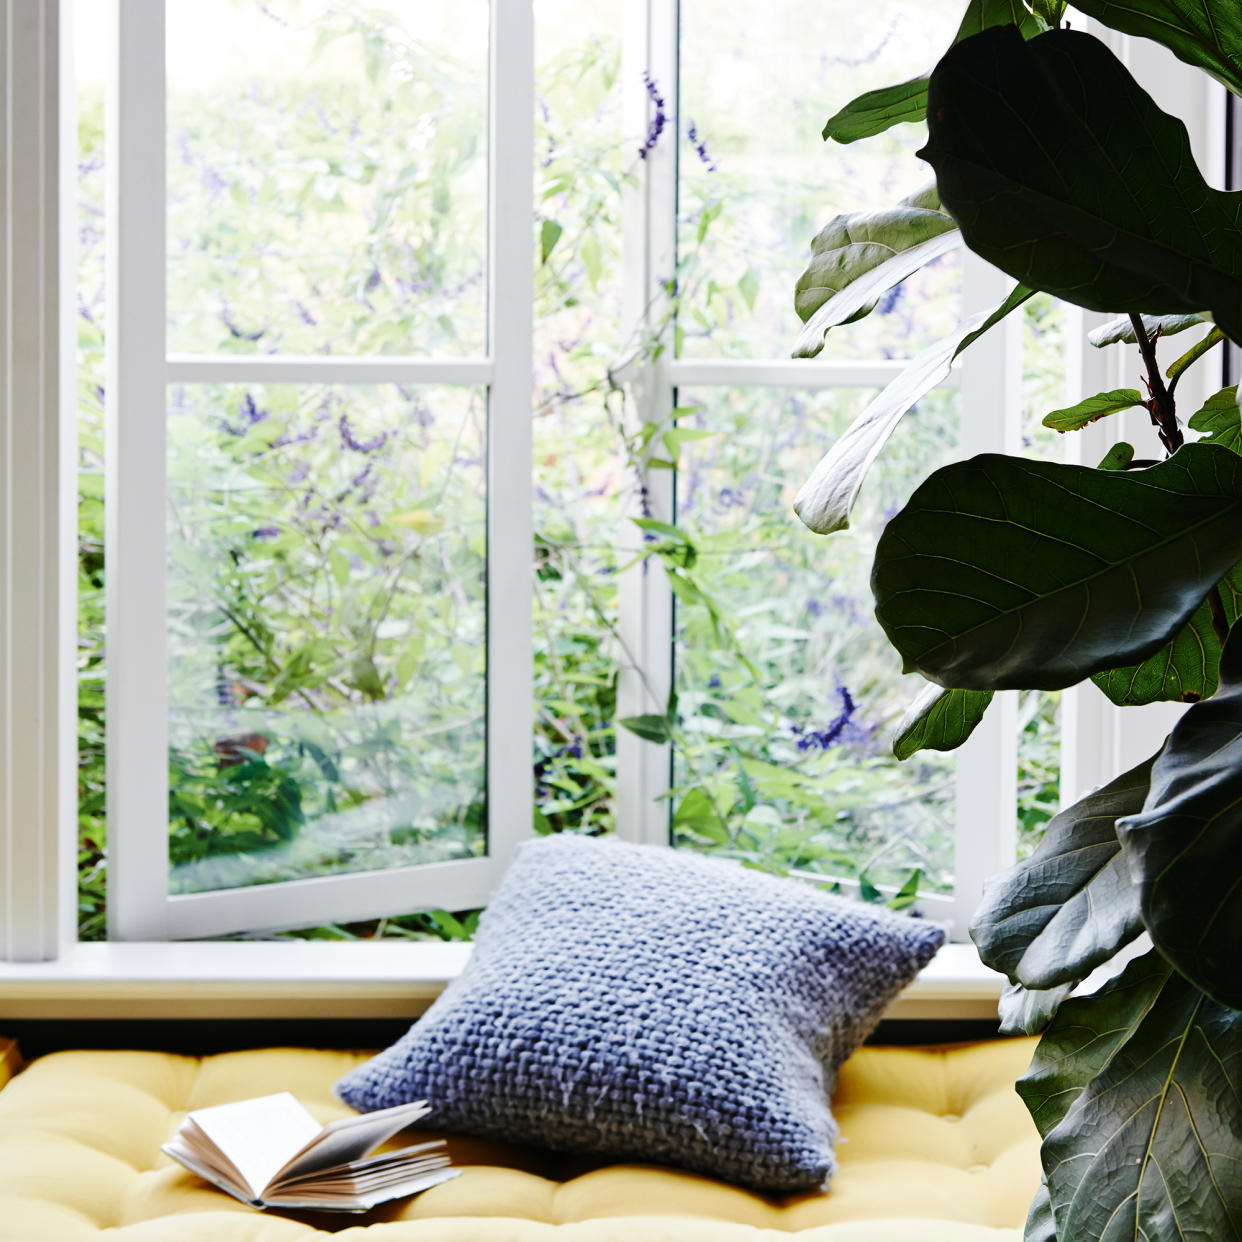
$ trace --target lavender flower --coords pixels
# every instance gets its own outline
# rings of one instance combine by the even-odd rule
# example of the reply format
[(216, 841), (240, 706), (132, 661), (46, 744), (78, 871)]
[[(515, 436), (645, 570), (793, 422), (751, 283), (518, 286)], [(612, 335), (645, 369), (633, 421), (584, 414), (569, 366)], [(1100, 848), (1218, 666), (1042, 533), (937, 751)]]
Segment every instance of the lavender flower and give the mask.
[(706, 167), (709, 172), (718, 172), (718, 165), (707, 149), (707, 141), (699, 136), (694, 121), (690, 120), (688, 125), (687, 136), (699, 159)]
[(791, 731), (797, 739), (797, 747), (799, 751), (826, 750), (841, 742), (845, 733), (851, 729), (853, 718), (857, 710), (856, 704), (847, 688), (840, 684), (837, 688), (841, 701), (841, 711), (824, 730), (805, 730), (802, 726), (796, 725), (791, 727)]
[(649, 124), (645, 139), (638, 152), (639, 158), (645, 160), (650, 151), (654, 149), (667, 122), (667, 116), (665, 110), (665, 101), (659, 92), (655, 82), (649, 73), (644, 71), (643, 78), (648, 96), (655, 107), (655, 112)]
[(365, 454), (371, 453), (383, 447), (389, 438), (389, 431), (383, 431), (370, 440), (359, 440), (355, 438), (347, 415), (342, 412), (338, 424), (342, 444), (353, 451)]
[(224, 430), (229, 434), (239, 437), (243, 436), (254, 426), (258, 423), (266, 420), (268, 416), (266, 411), (260, 410), (257, 406), (252, 395), (248, 391), (243, 398), (239, 407), (239, 422), (235, 424), (224, 421), (222, 425)]
[(231, 336), (235, 339), (250, 342), (256, 342), (266, 335), (267, 329), (263, 328), (252, 331), (247, 331), (239, 326), (232, 318), (230, 309), (226, 305), (221, 311), (221, 320)]
[(901, 284), (896, 284), (880, 298), (876, 308), (881, 317), (892, 312), (901, 298), (905, 287)]

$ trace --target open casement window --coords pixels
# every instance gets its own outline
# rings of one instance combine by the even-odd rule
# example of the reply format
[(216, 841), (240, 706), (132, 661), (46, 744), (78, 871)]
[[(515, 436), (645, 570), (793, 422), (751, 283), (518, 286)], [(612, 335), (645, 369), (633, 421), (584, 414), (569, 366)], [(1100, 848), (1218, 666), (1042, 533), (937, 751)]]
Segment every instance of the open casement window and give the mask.
[[(114, 10), (107, 120), (107, 756), (110, 939), (190, 938), (483, 904), (530, 821), (530, 466), (533, 63), (531, 6), (505, 0), (383, 5), (369, 44), (345, 37), (334, 5), (287, 5), (280, 27), (254, 7), (121, 0)], [(310, 171), (249, 122), (245, 99), (283, 90), (289, 104), (275, 115), (293, 143), (315, 128), (323, 156)], [(223, 149), (262, 143), (268, 166), (248, 165), (229, 188), (209, 183)], [(342, 80), (366, 101), (358, 133), (332, 120)], [(367, 183), (360, 166), (405, 159), (405, 172)], [(191, 129), (200, 149), (189, 149), (185, 116), (208, 109), (213, 123)], [(430, 165), (448, 202), (431, 202)], [(278, 551), (260, 561), (246, 553), (258, 542)], [(418, 290), (397, 287), (401, 261)], [(202, 238), (203, 211), (223, 226)]]
[[(758, 8), (741, 1), (650, 0), (627, 8), (628, 133), (677, 131), (677, 142), (656, 141), (646, 154), (627, 217), (627, 313), (659, 345), (627, 370), (633, 431), (655, 447), (628, 511), (641, 522), (674, 523), (695, 554), (692, 574), (679, 568), (680, 542), (626, 570), (620, 604), (626, 640), (618, 716), (665, 720), (682, 734), (672, 747), (654, 730), (618, 733), (618, 832), (625, 837), (767, 862), (877, 900), (917, 886), (919, 909), (963, 941), (985, 880), (1031, 848), (1048, 816), (1157, 748), (1175, 709), (1116, 709), (1090, 684), (1058, 695), (998, 693), (971, 739), (950, 756), (927, 750), (899, 765), (889, 751), (894, 725), (926, 683), (905, 676), (872, 616), (868, 575), (874, 542), (885, 520), (935, 466), (983, 452), (1102, 455), (1123, 424), (1061, 441), (1038, 425), (1043, 413), (1134, 377), (1138, 353), (1092, 351), (1083, 338), (1102, 319), (1039, 297), (975, 344), (905, 419), (867, 479), (849, 531), (822, 538), (803, 529), (791, 511), (792, 496), (830, 443), (911, 358), (967, 317), (1001, 304), (1014, 282), (966, 251), (950, 254), (888, 294), (871, 317), (833, 330), (818, 359), (789, 359), (797, 325), (788, 308), (811, 235), (832, 212), (886, 207), (921, 184), (913, 126), (853, 147), (820, 144), (818, 132), (833, 102), (926, 71), (961, 19), (960, 4), (887, 2), (858, 13), (775, 0)], [(1160, 100), (1190, 123), (1204, 169), (1220, 172), (1222, 94), (1156, 47), (1106, 35), (1142, 78), (1160, 83)], [(757, 684), (718, 661), (717, 608), (764, 667), (784, 664), (781, 684)], [(779, 769), (756, 757), (758, 733), (788, 756)], [(628, 538), (632, 558), (664, 530), (649, 524)], [(709, 319), (697, 312), (705, 298), (721, 309)]]

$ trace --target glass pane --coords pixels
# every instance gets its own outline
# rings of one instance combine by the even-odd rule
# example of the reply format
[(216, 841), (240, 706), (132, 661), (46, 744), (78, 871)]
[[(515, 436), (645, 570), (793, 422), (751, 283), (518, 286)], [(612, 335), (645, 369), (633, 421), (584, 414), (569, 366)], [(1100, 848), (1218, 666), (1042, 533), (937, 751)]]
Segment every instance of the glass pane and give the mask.
[[(794, 284), (809, 259), (810, 240), (835, 214), (888, 207), (932, 179), (931, 170), (912, 156), (926, 135), (923, 125), (904, 124), (856, 145), (825, 144), (820, 135), (827, 118), (859, 93), (926, 73), (951, 39), (961, 15), (960, 0), (875, 0), (865, 5), (838, 0), (812, 5), (783, 0), (681, 0), (681, 31), (679, 193), (679, 256), (696, 260), (681, 276), (680, 352), (687, 356), (787, 356), (802, 325), (794, 309)], [(949, 255), (884, 296), (876, 313), (830, 334), (827, 356), (845, 358), (906, 356), (945, 335), (957, 321), (959, 264)]]
[(485, 718), (486, 415), (484, 394), (473, 390), (272, 385), (267, 387), (179, 386), (169, 391), (170, 891), (183, 893), (472, 856), (484, 852)]
[(390, 0), (363, 8), (315, 0), (237, 0), (229, 5), (176, 2), (167, 3), (168, 131), (168, 267), (169, 349), (175, 352), (480, 354), (485, 348), (488, 0)]
[(675, 770), (675, 842), (781, 868), (900, 886), (918, 868), (924, 891), (951, 892), (954, 827), (954, 759), (938, 752), (921, 752), (903, 764), (892, 758), (892, 729), (925, 684), (920, 677), (901, 677), (899, 659), (873, 617), (869, 580), (873, 551), (882, 527), (928, 472), (956, 456), (957, 398), (950, 392), (934, 392), (909, 414), (867, 479), (850, 529), (825, 538), (806, 531), (791, 510), (792, 498), (824, 447), (838, 437), (872, 394), (854, 389), (805, 394), (768, 389), (730, 389), (681, 395), (679, 428), (709, 433), (682, 445), (678, 478), (678, 523), (693, 543), (692, 578), (703, 600), (679, 589), (676, 660), (680, 723), (688, 751)]
[[(1067, 405), (1066, 344), (1068, 313), (1066, 305), (1041, 292), (1022, 307), (1023, 423), (1023, 455), (1063, 461), (1066, 449), (1074, 447), (1074, 437), (1063, 435), (1042, 426), (1042, 420), (1049, 412)], [(1058, 810), (1060, 794), (1060, 715), (1061, 693), (1030, 690), (1019, 693), (1018, 774), (1018, 857), (1028, 857), (1042, 839), (1046, 824)]]
[(75, 87), (77, 111), (77, 403), (78, 463), (77, 528), (78, 696), (77, 762), (78, 766), (78, 937), (85, 941), (104, 939), (106, 924), (106, 824), (104, 664), (105, 652), (104, 597), (104, 315), (106, 302), (104, 276), (104, 109), (108, 5), (78, 4), (74, 13)]
[(555, 245), (535, 270), (533, 459), (536, 560), (534, 579), (534, 821), (537, 829), (602, 833), (613, 829), (615, 801), (616, 670), (622, 654), (615, 630), (617, 611), (617, 533), (625, 472), (626, 439), (618, 417), (619, 395), (607, 393), (606, 374), (623, 340), (620, 185), (635, 154), (623, 138), (620, 66), (623, 0), (536, 0), (535, 198), (542, 236), (555, 237)]

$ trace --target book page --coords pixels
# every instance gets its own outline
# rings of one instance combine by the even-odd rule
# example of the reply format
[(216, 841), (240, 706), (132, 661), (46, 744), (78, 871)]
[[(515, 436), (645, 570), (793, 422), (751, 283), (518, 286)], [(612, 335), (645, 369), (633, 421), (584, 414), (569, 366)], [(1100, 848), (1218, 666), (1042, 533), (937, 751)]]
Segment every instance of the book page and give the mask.
[(338, 1177), (356, 1177), (377, 1170), (384, 1170), (395, 1166), (410, 1167), (419, 1162), (434, 1161), (438, 1165), (450, 1162), (444, 1140), (435, 1140), (339, 1165), (326, 1167), (296, 1176), (281, 1175), (268, 1185), (271, 1192), (282, 1192), (296, 1185), (324, 1184), (327, 1180)]
[(269, 1194), (287, 1195), (302, 1189), (326, 1190), (337, 1186), (347, 1186), (351, 1189), (395, 1175), (404, 1177), (439, 1168), (448, 1167), (450, 1162), (448, 1155), (442, 1150), (434, 1154), (415, 1153), (392, 1161), (382, 1158), (355, 1162), (297, 1179), (280, 1179), (269, 1187)]
[(273, 1171), (270, 1180), (275, 1183), (304, 1178), (310, 1174), (356, 1161), (401, 1130), (417, 1121), (430, 1111), (424, 1100), (343, 1119), (330, 1123), (299, 1150), (286, 1154), (286, 1162)]
[(190, 1118), (236, 1169), (252, 1192), (252, 1198), (258, 1199), (278, 1171), (322, 1131), (320, 1126), (306, 1109), (288, 1092), (197, 1110), (190, 1114)]
[(232, 1175), (212, 1166), (200, 1158), (198, 1154), (183, 1142), (180, 1134), (161, 1146), (161, 1150), (198, 1176), (250, 1206), (260, 1206), (260, 1201), (248, 1195), (246, 1189), (235, 1183)]
[(440, 1183), (459, 1176), (462, 1170), (446, 1168), (420, 1174), (393, 1184), (369, 1190), (353, 1196), (344, 1196), (331, 1194), (317, 1195), (312, 1190), (294, 1191), (287, 1195), (279, 1194), (265, 1201), (268, 1206), (291, 1209), (333, 1210), (351, 1212), (363, 1212), (382, 1202), (418, 1193)]

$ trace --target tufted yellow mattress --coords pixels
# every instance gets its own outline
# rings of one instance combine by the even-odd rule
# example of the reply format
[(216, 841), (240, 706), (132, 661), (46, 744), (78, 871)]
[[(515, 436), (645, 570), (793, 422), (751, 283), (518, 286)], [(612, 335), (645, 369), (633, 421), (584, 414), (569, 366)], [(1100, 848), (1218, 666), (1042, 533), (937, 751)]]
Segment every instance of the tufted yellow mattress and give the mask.
[[(841, 1129), (838, 1172), (831, 1192), (771, 1199), (695, 1175), (647, 1165), (597, 1166), (540, 1151), (460, 1138), (448, 1140), (462, 1176), (412, 1199), (383, 1206), (365, 1217), (259, 1213), (201, 1182), (158, 1151), (188, 1110), (279, 1090), (292, 1090), (323, 1123), (349, 1112), (330, 1096), (331, 1084), (367, 1054), (275, 1048), (198, 1058), (139, 1052), (66, 1052), (35, 1060), (0, 1091), (0, 1242), (314, 1242), (332, 1235), (340, 1242), (792, 1242), (1002, 1242), (1018, 1242), (1028, 1203), (1039, 1181), (1038, 1136), (1012, 1086), (1029, 1061), (1034, 1041), (1024, 1039), (935, 1048), (862, 1048), (843, 1068), (833, 1104)], [(0, 1040), (0, 1085), (16, 1067), (15, 1052)]]

